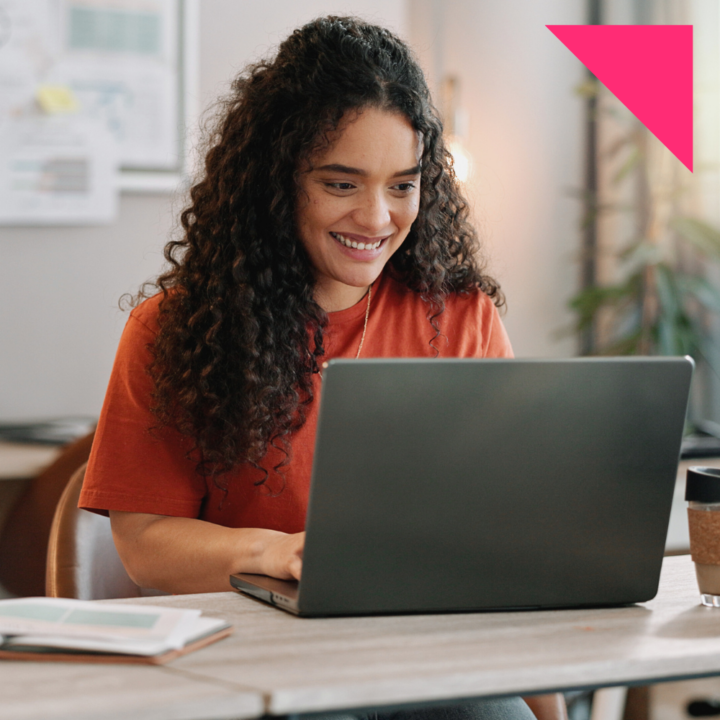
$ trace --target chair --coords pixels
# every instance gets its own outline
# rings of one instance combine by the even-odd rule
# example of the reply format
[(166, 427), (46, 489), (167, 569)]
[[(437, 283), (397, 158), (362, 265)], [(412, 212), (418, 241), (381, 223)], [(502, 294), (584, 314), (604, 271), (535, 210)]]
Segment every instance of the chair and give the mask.
[(73, 474), (58, 503), (50, 532), (47, 555), (46, 594), (51, 597), (62, 597), (86, 600), (105, 599), (142, 596), (142, 591), (130, 578), (124, 568), (114, 544), (109, 518), (78, 508), (78, 501), (85, 474), (86, 463)]
[(46, 560), (49, 534), (56, 506), (69, 480), (78, 467), (87, 462), (94, 436), (93, 432), (65, 446), (57, 459), (30, 481), (10, 511), (0, 534), (0, 584), (11, 594), (19, 596), (42, 596), (45, 591)]

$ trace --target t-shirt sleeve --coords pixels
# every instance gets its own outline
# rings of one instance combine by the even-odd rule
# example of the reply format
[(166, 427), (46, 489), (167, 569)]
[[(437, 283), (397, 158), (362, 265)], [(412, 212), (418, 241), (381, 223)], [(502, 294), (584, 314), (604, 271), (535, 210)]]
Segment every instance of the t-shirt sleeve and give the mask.
[(188, 440), (171, 428), (152, 430), (158, 423), (151, 411), (153, 382), (146, 371), (151, 356), (147, 346), (154, 341), (155, 333), (151, 324), (138, 311), (139, 307), (130, 315), (120, 342), (99, 421), (78, 506), (103, 514), (113, 510), (198, 518), (207, 487), (205, 480), (195, 472), (195, 463), (187, 458)]

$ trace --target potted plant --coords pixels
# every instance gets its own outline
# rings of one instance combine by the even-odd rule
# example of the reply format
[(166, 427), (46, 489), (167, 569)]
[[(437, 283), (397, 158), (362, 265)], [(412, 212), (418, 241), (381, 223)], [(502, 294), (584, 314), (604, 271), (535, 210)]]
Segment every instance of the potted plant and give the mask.
[[(720, 315), (720, 291), (711, 277), (720, 277), (720, 230), (691, 211), (692, 194), (691, 180), (648, 130), (611, 101), (596, 103), (599, 108), (596, 122), (603, 119), (608, 134), (614, 135), (597, 154), (597, 165), (601, 180), (597, 185), (600, 189), (583, 193), (586, 200), (583, 224), (595, 223), (600, 239), (595, 260), (604, 270), (573, 297), (569, 304), (575, 315), (574, 332), (586, 340), (583, 354), (602, 355), (691, 355), (698, 366), (688, 430), (713, 431), (720, 428), (702, 419), (703, 397), (712, 373), (720, 380), (713, 366), (712, 321)], [(582, 85), (583, 94), (597, 93), (599, 85), (595, 82)]]

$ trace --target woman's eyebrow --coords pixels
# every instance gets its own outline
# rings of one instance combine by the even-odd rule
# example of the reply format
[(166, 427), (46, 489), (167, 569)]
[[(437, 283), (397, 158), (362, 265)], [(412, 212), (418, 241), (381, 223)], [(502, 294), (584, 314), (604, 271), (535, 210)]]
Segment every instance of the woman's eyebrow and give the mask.
[(368, 175), (367, 171), (361, 169), (343, 165), (341, 164), (333, 163), (314, 168), (317, 171), (328, 171), (365, 177)]
[[(328, 164), (313, 169), (319, 171), (328, 171), (364, 177), (368, 177), (368, 172), (362, 169), (352, 167), (339, 164)], [(394, 173), (392, 178), (416, 175), (421, 174), (421, 166), (419, 165), (414, 166), (414, 167)]]
[(419, 164), (415, 166), (406, 170), (399, 171), (392, 176), (393, 178), (400, 177), (408, 176), (417, 175), (421, 174), (421, 167)]

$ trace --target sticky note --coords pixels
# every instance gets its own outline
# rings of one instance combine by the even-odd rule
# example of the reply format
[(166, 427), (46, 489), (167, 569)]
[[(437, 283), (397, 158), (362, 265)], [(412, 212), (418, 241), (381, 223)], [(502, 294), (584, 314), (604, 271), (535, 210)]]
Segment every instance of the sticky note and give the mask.
[(72, 91), (68, 86), (58, 85), (40, 84), (36, 92), (36, 100), (45, 114), (66, 114), (78, 112), (79, 107), (78, 103)]

